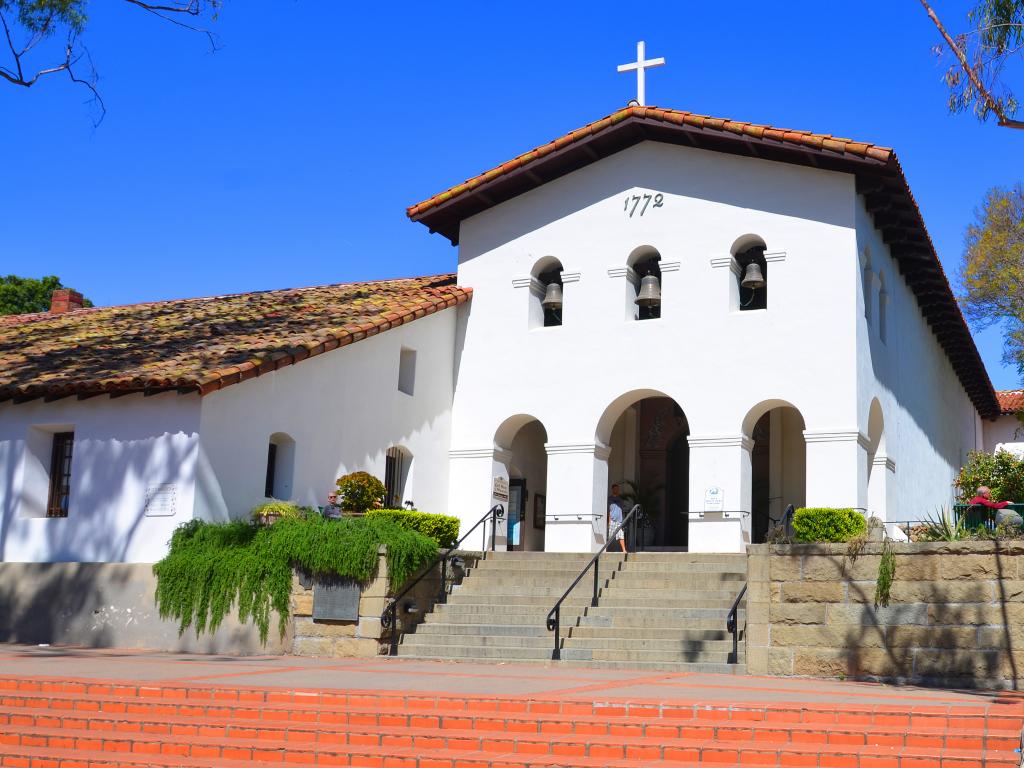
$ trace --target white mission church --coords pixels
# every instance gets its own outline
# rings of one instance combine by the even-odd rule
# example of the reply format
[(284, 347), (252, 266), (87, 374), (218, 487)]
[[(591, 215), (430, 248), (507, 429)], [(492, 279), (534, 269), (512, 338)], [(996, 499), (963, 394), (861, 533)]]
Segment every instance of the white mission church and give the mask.
[(51, 312), (0, 319), (0, 556), (7, 561), (155, 561), (164, 554), (172, 530), (186, 520), (239, 518), (268, 496), (321, 505), (339, 475), (364, 469), (386, 479), (391, 502), (459, 516), (465, 530), (483, 516), (508, 480), (507, 546), (527, 550), (594, 551), (604, 544), (609, 482), (629, 479), (648, 499), (651, 544), (694, 551), (736, 552), (763, 537), (787, 505), (857, 507), (890, 523), (919, 519), (952, 502), (951, 482), (969, 450), (990, 449), (1013, 433), (952, 294), (894, 151), (868, 143), (646, 106), (641, 105), (630, 105), (409, 208), (408, 216), (458, 246), (458, 274), (85, 309), (76, 295), (57, 295)]

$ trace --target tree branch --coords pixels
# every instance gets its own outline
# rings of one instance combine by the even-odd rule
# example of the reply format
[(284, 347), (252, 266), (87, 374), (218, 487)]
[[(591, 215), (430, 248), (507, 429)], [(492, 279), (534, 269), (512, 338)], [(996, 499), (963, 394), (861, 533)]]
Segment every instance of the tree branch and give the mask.
[(1009, 118), (1000, 104), (990, 93), (968, 61), (965, 53), (947, 31), (934, 11), (926, 0), (920, 1), (926, 12), (957, 59), (979, 97), (984, 101), (989, 110), (997, 116), (998, 126), (1024, 130), (1024, 121), (1020, 121)]

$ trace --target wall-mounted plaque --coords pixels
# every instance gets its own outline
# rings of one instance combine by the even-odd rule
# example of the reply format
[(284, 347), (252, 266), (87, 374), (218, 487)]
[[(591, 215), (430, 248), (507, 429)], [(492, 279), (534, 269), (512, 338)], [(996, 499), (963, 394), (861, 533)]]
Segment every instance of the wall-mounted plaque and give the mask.
[(321, 578), (317, 578), (313, 587), (313, 620), (357, 621), (359, 617), (359, 609), (360, 593), (359, 584), (353, 580), (340, 578), (328, 580)]
[(704, 504), (704, 512), (722, 512), (724, 509), (724, 490), (720, 487), (712, 486), (705, 489)]
[(500, 502), (509, 503), (509, 482), (508, 478), (501, 476), (493, 477), (493, 484), (492, 495), (494, 500)]
[(144, 516), (172, 516), (176, 514), (176, 484), (160, 484), (147, 487), (145, 498)]

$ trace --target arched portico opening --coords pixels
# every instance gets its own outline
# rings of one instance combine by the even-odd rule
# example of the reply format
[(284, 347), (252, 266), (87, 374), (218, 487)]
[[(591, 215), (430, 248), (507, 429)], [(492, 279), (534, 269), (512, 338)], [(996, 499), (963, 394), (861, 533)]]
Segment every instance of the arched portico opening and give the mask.
[(627, 502), (641, 503), (651, 525), (640, 533), (643, 546), (671, 549), (685, 549), (688, 543), (689, 473), (689, 425), (683, 410), (672, 398), (657, 390), (636, 390), (619, 397), (609, 405), (599, 421), (596, 435), (597, 443), (609, 446), (608, 467), (609, 484), (619, 482)]
[(791, 504), (798, 508), (806, 505), (806, 447), (803, 433), (805, 426), (803, 416), (797, 408), (784, 400), (767, 400), (750, 409), (743, 423), (743, 434), (752, 440), (751, 453), (751, 496), (745, 507), (751, 511), (751, 543), (763, 543), (770, 528), (781, 520), (787, 506)]
[(888, 473), (892, 465), (887, 455), (884, 426), (884, 416), (880, 402), (877, 398), (872, 400), (869, 412), (868, 429), (868, 465), (867, 498), (868, 516), (875, 516), (884, 521), (888, 521), (887, 487)]
[(542, 423), (534, 417), (526, 414), (519, 414), (506, 419), (496, 430), (494, 441), (496, 467), (503, 470), (509, 482), (509, 500), (507, 506), (505, 534), (508, 550), (544, 551), (544, 545), (547, 475), (546, 431)]

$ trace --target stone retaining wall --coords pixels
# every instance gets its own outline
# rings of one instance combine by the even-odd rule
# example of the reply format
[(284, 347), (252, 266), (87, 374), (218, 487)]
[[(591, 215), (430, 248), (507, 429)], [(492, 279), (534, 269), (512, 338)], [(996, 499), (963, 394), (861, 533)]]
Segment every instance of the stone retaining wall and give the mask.
[(856, 558), (849, 557), (847, 544), (755, 545), (749, 548), (747, 605), (746, 666), (751, 674), (839, 677), (974, 687), (1014, 687), (1024, 679), (1024, 542), (893, 543), (896, 566), (889, 607), (874, 608), (873, 602), (882, 544), (867, 544)]
[[(376, 578), (361, 586), (357, 621), (333, 621), (313, 619), (313, 589), (302, 586), (297, 578), (294, 582), (291, 604), (293, 642), (290, 650), (294, 655), (326, 657), (365, 657), (387, 654), (391, 635), (382, 628), (381, 616), (388, 602), (389, 580), (385, 553), (380, 551)], [(398, 614), (400, 631), (417, 623), (433, 608), (438, 594), (440, 569), (435, 567), (432, 573), (423, 578), (411, 592), (403, 598)], [(468, 564), (474, 564), (479, 555), (460, 552), (459, 557)], [(461, 581), (462, 571), (448, 572), (448, 583)], [(415, 611), (406, 610), (413, 604), (417, 607)]]

